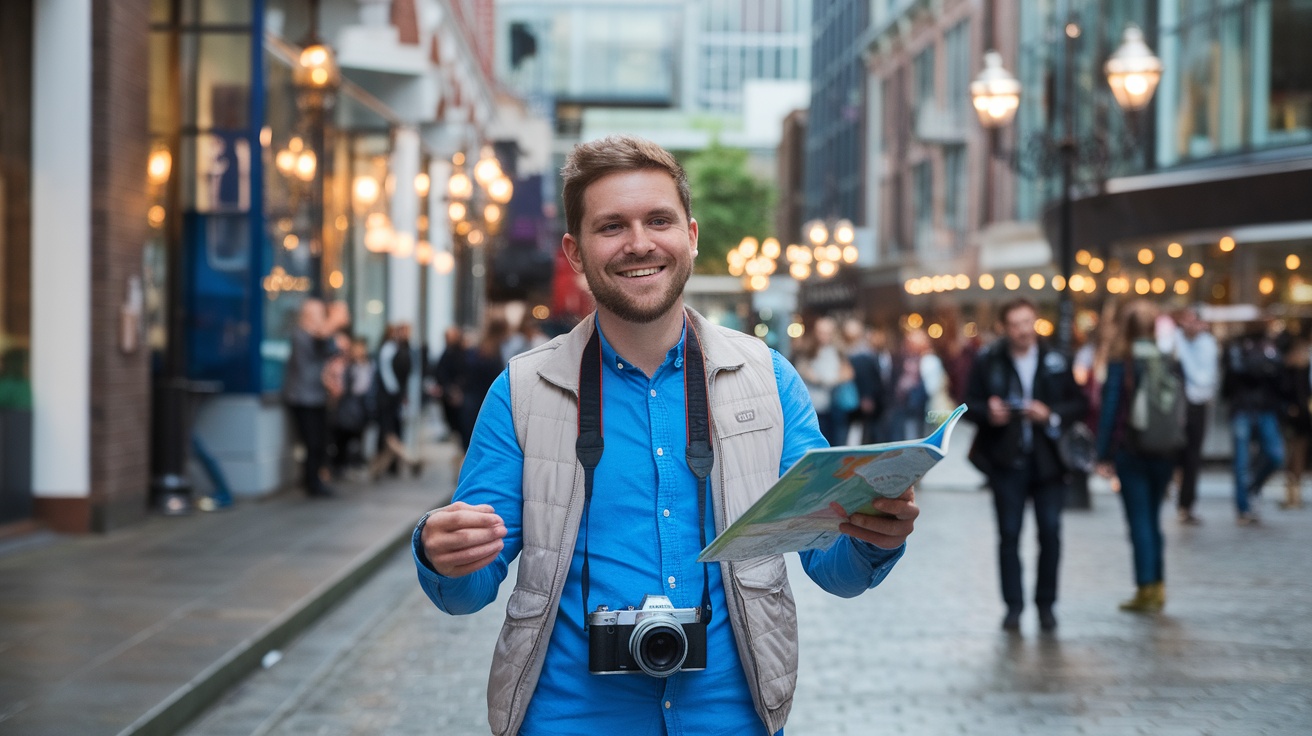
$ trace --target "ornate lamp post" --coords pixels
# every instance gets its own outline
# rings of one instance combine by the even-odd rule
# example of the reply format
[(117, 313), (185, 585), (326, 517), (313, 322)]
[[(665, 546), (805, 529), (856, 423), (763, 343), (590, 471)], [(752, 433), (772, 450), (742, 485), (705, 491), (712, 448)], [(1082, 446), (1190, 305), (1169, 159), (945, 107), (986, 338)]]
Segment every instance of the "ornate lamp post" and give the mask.
[[(1075, 165), (1081, 154), (1081, 143), (1075, 138), (1074, 81), (1074, 50), (1082, 31), (1075, 22), (1065, 24), (1065, 61), (1063, 69), (1060, 118), (1062, 122), (1059, 136), (1046, 132), (1038, 134), (1037, 167), (1042, 174), (1048, 174), (1053, 167), (1059, 167), (1061, 177), (1060, 192), (1058, 258), (1063, 287), (1059, 290), (1058, 346), (1069, 353), (1072, 347), (1074, 311), (1069, 284), (1074, 265), (1071, 192)], [(1104, 72), (1117, 103), (1127, 112), (1136, 113), (1149, 104), (1161, 75), (1162, 63), (1149, 49), (1139, 28), (1130, 24), (1125, 30), (1122, 43), (1105, 64)], [(1020, 82), (1003, 67), (1001, 56), (995, 51), (988, 51), (984, 58), (984, 68), (969, 87), (981, 126), (994, 131), (1011, 123), (1018, 108), (1022, 90)], [(1006, 159), (1019, 173), (1023, 173), (1023, 161), (1012, 155)]]
[(327, 164), (326, 119), (335, 102), (336, 93), (341, 83), (340, 69), (331, 48), (318, 37), (319, 0), (312, 0), (310, 4), (310, 29), (302, 43), (302, 50), (293, 71), (293, 82), (297, 90), (298, 104), (307, 121), (308, 146), (295, 157), (294, 174), (310, 186), (308, 201), (310, 220), (314, 233), (310, 247), (311, 260), (313, 271), (312, 288), (315, 294), (322, 293), (322, 269), (324, 245), (326, 241), (326, 225), (324, 221), (325, 183), (329, 168)]

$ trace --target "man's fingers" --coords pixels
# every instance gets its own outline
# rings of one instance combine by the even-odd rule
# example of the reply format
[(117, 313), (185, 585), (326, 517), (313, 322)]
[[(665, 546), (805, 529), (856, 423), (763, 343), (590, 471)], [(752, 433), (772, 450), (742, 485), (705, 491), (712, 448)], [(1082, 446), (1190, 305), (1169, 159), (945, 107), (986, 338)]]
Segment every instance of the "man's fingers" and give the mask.
[(876, 497), (871, 504), (878, 511), (900, 519), (914, 520), (919, 514), (919, 509), (915, 502), (914, 485), (895, 498)]
[(430, 561), (437, 570), (450, 577), (455, 577), (481, 568), (491, 562), (504, 548), (504, 542), (498, 538), (483, 544), (458, 549), (447, 552), (440, 553), (434, 558), (430, 557)]
[(872, 503), (873, 509), (887, 516), (856, 513), (849, 516), (847, 521), (839, 526), (841, 532), (857, 538), (885, 549), (893, 549), (902, 545), (914, 529), (914, 522), (920, 512), (914, 501), (914, 486), (896, 498), (876, 498)]
[(434, 562), (434, 566), (440, 572), (448, 577), (459, 577), (474, 572), (483, 568), (495, 560), (500, 551), (500, 544), (495, 550), (466, 564), (450, 566), (440, 565)]
[(488, 564), (504, 547), (503, 539), (507, 533), (504, 521), (486, 504), (474, 506), (461, 502), (457, 502), (432, 513), (424, 525), (421, 542), (425, 556), (438, 572), (451, 577), (467, 574)]

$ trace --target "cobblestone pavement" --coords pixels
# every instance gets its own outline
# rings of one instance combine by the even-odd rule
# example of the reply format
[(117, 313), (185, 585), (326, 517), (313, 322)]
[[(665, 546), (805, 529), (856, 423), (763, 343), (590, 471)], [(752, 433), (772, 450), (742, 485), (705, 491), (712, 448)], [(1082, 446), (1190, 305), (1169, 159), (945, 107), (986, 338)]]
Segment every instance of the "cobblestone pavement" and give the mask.
[[(983, 491), (925, 489), (918, 498), (924, 511), (906, 557), (882, 587), (852, 601), (820, 593), (792, 561), (801, 625), (802, 669), (788, 734), (1187, 734), (1312, 734), (1312, 511), (1268, 512), (1261, 527), (1238, 528), (1229, 502), (1216, 492), (1199, 501), (1202, 527), (1179, 527), (1167, 509), (1163, 515), (1167, 541), (1168, 608), (1161, 616), (1137, 616), (1116, 610), (1132, 588), (1130, 554), (1118, 498), (1099, 488), (1092, 511), (1067, 512), (1058, 632), (1040, 636), (1032, 608), (1018, 637), (1000, 632), (991, 500)], [(402, 556), (285, 652), (281, 662), (251, 678), (193, 726), (191, 736), (238, 734), (486, 734), (484, 686), (505, 599), (470, 617), (448, 617), (435, 610), (417, 589), (408, 558)], [(1032, 539), (1026, 539), (1025, 561), (1033, 562)]]

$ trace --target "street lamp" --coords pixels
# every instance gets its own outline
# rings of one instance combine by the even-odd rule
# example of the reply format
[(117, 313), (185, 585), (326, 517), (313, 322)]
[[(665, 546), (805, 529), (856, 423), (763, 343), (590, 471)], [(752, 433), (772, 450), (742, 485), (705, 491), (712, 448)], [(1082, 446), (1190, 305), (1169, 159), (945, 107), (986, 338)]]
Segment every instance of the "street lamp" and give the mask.
[(732, 276), (743, 278), (743, 286), (749, 291), (762, 291), (769, 287), (769, 277), (777, 270), (777, 259), (781, 252), (781, 245), (776, 238), (771, 237), (759, 242), (755, 237), (747, 236), (740, 241), (739, 246), (727, 254), (729, 271)]
[(450, 254), (437, 253), (433, 254), (433, 264), (440, 273), (450, 272), (454, 267), (457, 273), (457, 318), (464, 322), (474, 322), (481, 312), (487, 289), (485, 279), (488, 267), (488, 248), (493, 244), (489, 240), (498, 235), (507, 219), (508, 206), (513, 196), (514, 184), (503, 168), (493, 146), (487, 145), (481, 147), (479, 159), (472, 166), (472, 175), (466, 172), (466, 158), (463, 152), (457, 152), (452, 159), (452, 172), (446, 183), (447, 193), (447, 212), (455, 238), (455, 252)]
[[(1058, 256), (1063, 288), (1059, 292), (1058, 346), (1069, 353), (1072, 348), (1074, 312), (1069, 284), (1074, 266), (1071, 190), (1075, 164), (1081, 150), (1074, 134), (1074, 46), (1082, 31), (1075, 22), (1065, 24), (1065, 51), (1061, 118), (1063, 122), (1059, 138), (1046, 132), (1040, 134), (1039, 168), (1055, 162), (1061, 172)], [(1141, 29), (1130, 24), (1124, 31), (1122, 43), (1106, 62), (1104, 69), (1108, 84), (1119, 106), (1129, 113), (1136, 113), (1148, 105), (1160, 79), (1163, 65), (1146, 44)], [(990, 131), (1009, 125), (1018, 107), (1021, 90), (1020, 82), (1002, 66), (1001, 56), (995, 51), (985, 53), (983, 70), (970, 86), (972, 100), (982, 126)], [(1021, 163), (1017, 157), (1008, 157), (1008, 162), (1021, 174)]]
[(819, 219), (810, 220), (802, 226), (802, 231), (810, 246), (808, 254), (806, 246), (799, 246), (790, 250), (787, 255), (790, 262), (790, 273), (800, 280), (807, 278), (813, 266), (815, 273), (824, 278), (832, 277), (838, 272), (840, 264), (855, 264), (859, 254), (855, 244), (855, 226), (849, 219), (841, 218), (831, 224)]

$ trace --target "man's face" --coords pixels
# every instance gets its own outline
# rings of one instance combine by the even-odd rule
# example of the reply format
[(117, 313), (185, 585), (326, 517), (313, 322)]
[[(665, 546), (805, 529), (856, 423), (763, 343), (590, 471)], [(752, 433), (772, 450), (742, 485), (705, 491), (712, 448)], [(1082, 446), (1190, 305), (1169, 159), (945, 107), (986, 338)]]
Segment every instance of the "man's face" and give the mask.
[(1193, 311), (1187, 310), (1180, 314), (1179, 324), (1186, 336), (1192, 339), (1202, 332), (1206, 325)]
[(1012, 350), (1017, 352), (1026, 351), (1036, 343), (1037, 337), (1035, 330), (1036, 314), (1034, 310), (1026, 306), (1020, 306), (1010, 310), (1006, 316), (1004, 325), (1008, 342)]
[(682, 292), (691, 272), (697, 241), (697, 223), (686, 218), (673, 179), (661, 170), (639, 170), (611, 174), (594, 181), (584, 192), (580, 233), (567, 233), (563, 240), (564, 251), (573, 268), (585, 276), (599, 309), (627, 322), (650, 323), (680, 306)]

